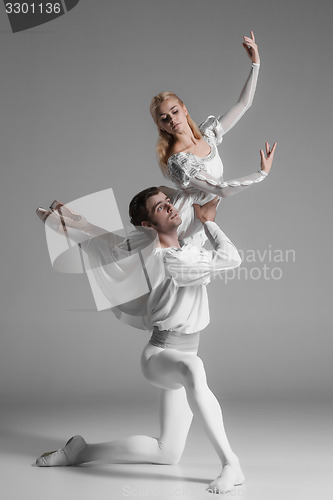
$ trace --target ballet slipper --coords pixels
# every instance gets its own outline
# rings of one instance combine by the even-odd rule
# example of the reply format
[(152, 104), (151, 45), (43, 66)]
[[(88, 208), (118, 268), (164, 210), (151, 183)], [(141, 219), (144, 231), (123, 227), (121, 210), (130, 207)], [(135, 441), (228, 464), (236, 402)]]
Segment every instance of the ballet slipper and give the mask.
[(86, 443), (82, 436), (76, 435), (69, 439), (63, 448), (55, 451), (45, 453), (36, 459), (36, 464), (41, 467), (66, 466), (74, 465), (77, 463), (77, 459), (80, 453), (85, 447)]
[(45, 223), (47, 220), (47, 225), (55, 231), (63, 235), (63, 232), (67, 232), (67, 228), (71, 228), (89, 234), (90, 225), (84, 217), (68, 208), (67, 206), (55, 200), (50, 207), (51, 212), (40, 207), (36, 211), (37, 216)]
[(50, 208), (52, 211), (57, 210), (64, 205), (60, 202), (56, 200), (54, 200), (50, 206)]
[(39, 218), (45, 223), (46, 219), (51, 215), (51, 212), (44, 209), (40, 207), (36, 209), (36, 213)]
[(210, 483), (207, 491), (209, 492), (221, 494), (227, 493), (235, 487), (241, 485), (245, 482), (245, 478), (241, 469), (239, 463), (226, 463), (223, 468), (220, 476)]
[(52, 204), (50, 206), (51, 211), (54, 212), (58, 212), (61, 216), (66, 217), (66, 220), (69, 219), (72, 221), (79, 222), (83, 219), (85, 219), (79, 214), (78, 214), (62, 203), (56, 200), (54, 200)]
[(65, 222), (62, 221), (60, 216), (58, 212), (50, 211), (46, 210), (43, 208), (39, 207), (36, 211), (37, 216), (39, 217), (41, 221), (56, 232), (60, 234), (64, 234), (62, 233), (67, 230)]

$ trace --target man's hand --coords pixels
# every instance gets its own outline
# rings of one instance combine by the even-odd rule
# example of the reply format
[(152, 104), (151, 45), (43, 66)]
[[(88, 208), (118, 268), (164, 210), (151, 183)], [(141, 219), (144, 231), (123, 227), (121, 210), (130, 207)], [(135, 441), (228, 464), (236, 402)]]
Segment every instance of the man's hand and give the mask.
[(194, 210), (195, 208), (196, 217), (203, 223), (207, 222), (208, 221), (215, 221), (216, 212), (217, 208), (217, 205), (219, 201), (219, 197), (217, 195), (214, 199), (202, 206), (201, 206), (197, 204), (193, 204)]

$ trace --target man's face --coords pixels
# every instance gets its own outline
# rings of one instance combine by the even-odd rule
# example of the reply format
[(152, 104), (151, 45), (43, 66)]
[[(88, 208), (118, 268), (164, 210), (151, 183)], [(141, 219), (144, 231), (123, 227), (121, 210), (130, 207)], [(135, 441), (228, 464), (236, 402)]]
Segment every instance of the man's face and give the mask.
[[(173, 205), (171, 204), (170, 200), (163, 192), (159, 192), (159, 193), (155, 195), (150, 197), (146, 202), (146, 206), (148, 211), (149, 216), (149, 226), (154, 228), (158, 232), (164, 233), (168, 233), (174, 231), (181, 223), (181, 219)], [(148, 224), (142, 224), (147, 226)]]

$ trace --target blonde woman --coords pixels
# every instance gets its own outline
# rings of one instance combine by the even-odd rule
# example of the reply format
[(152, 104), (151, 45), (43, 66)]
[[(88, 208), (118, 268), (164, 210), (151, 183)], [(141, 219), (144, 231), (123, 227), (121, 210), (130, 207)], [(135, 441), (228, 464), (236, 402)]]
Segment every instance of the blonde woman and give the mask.
[[(223, 164), (216, 148), (222, 141), (223, 137), (241, 118), (252, 103), (256, 87), (260, 64), (259, 54), (253, 31), (250, 37), (244, 36), (244, 46), (252, 62), (251, 71), (237, 102), (227, 113), (218, 117), (210, 116), (198, 127), (191, 118), (186, 107), (176, 94), (169, 92), (162, 92), (152, 99), (150, 107), (151, 114), (158, 128), (159, 138), (157, 144), (157, 152), (160, 166), (164, 175), (174, 183), (176, 187), (190, 196), (185, 197), (169, 190), (168, 192), (174, 204), (181, 213), (183, 222), (179, 229), (179, 235), (184, 239), (193, 239), (195, 235), (201, 234), (201, 240), (205, 239), (199, 223), (195, 218), (193, 203), (203, 205), (215, 197), (225, 198), (242, 191), (251, 185), (258, 183), (265, 179), (269, 172), (261, 161), (261, 170), (244, 177), (225, 182), (223, 178)], [(272, 150), (266, 142), (266, 152), (268, 156), (276, 149), (274, 144)], [(261, 150), (261, 159), (265, 151)]]

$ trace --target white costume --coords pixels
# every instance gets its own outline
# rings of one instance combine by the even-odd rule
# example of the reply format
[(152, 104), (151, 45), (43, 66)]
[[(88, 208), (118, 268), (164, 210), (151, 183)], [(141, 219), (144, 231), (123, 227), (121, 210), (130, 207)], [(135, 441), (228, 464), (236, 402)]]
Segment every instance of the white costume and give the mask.
[(242, 191), (251, 185), (261, 182), (268, 175), (260, 170), (244, 177), (225, 182), (223, 178), (223, 164), (216, 147), (222, 142), (224, 134), (228, 132), (239, 120), (251, 105), (254, 97), (259, 70), (259, 64), (253, 63), (250, 74), (241, 93), (239, 100), (226, 114), (217, 118), (210, 116), (199, 127), (204, 138), (211, 148), (210, 153), (205, 157), (199, 157), (191, 153), (179, 152), (170, 156), (167, 163), (168, 176), (182, 193), (178, 192), (171, 193), (172, 202), (180, 214), (183, 222), (178, 231), (179, 237), (187, 241), (203, 244), (205, 240), (203, 232), (196, 234), (201, 227), (200, 223), (196, 221), (192, 204), (196, 203), (203, 205), (217, 196), (225, 198), (229, 197)]
[(147, 326), (161, 330), (176, 331), (184, 333), (193, 333), (203, 330), (209, 323), (209, 309), (206, 286), (217, 273), (221, 271), (234, 268), (240, 265), (241, 260), (236, 248), (215, 222), (205, 222), (204, 227), (205, 232), (213, 246), (214, 250), (207, 250), (187, 243), (180, 248), (166, 248), (156, 247), (153, 253), (153, 259), (162, 257), (165, 268), (165, 278), (157, 287), (152, 289), (148, 301)]
[[(224, 270), (231, 269), (240, 265), (240, 258), (236, 248), (218, 226), (212, 222), (205, 222), (204, 229), (206, 236), (212, 243), (214, 250), (210, 250), (187, 243), (180, 248), (161, 248), (156, 240), (151, 239), (151, 244), (146, 247), (132, 248), (131, 241), (138, 242), (141, 232), (134, 229), (129, 238), (115, 245), (112, 233), (91, 239), (81, 246), (88, 258), (89, 274), (105, 297), (109, 307), (120, 320), (142, 330), (159, 330), (178, 331), (184, 333), (195, 333), (206, 327), (209, 322), (209, 313), (206, 286), (214, 275)], [(122, 283), (129, 289), (123, 300), (118, 301)], [(155, 234), (149, 230), (148, 234)], [(146, 238), (145, 232), (142, 239)]]

